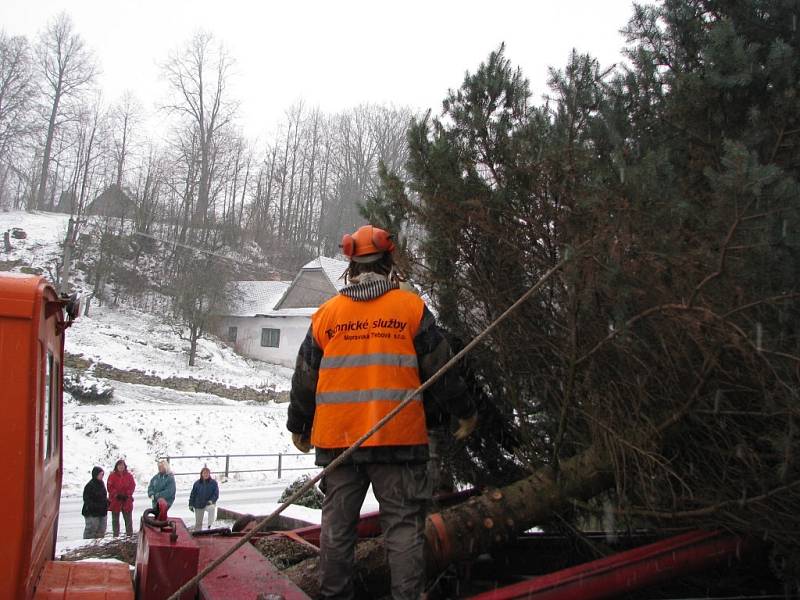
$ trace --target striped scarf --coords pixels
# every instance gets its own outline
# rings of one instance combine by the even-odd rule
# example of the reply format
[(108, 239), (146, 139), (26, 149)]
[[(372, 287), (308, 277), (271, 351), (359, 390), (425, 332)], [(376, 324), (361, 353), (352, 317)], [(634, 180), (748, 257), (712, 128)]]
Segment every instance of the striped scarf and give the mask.
[(385, 276), (374, 273), (362, 273), (354, 283), (341, 289), (340, 293), (356, 301), (368, 301), (377, 298), (391, 290), (400, 288), (398, 282), (389, 281)]

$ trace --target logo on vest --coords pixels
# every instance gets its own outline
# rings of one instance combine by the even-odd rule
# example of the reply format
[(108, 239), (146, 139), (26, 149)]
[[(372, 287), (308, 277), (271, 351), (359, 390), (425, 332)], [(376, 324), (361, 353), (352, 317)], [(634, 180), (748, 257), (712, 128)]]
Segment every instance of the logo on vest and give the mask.
[(380, 317), (371, 321), (366, 319), (350, 321), (336, 324), (324, 331), (330, 340), (339, 333), (344, 333), (344, 340), (349, 340), (368, 339), (371, 337), (376, 337), (389, 338), (393, 336), (401, 339), (406, 337), (402, 335), (407, 327), (408, 322), (399, 320), (395, 318), (380, 318)]

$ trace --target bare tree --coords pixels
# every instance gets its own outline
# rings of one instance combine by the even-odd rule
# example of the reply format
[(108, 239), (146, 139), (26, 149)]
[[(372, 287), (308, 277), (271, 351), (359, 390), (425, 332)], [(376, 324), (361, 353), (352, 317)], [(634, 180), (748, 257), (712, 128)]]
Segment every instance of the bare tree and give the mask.
[(182, 243), (186, 242), (192, 216), (196, 211), (196, 203), (198, 179), (199, 151), (198, 133), (195, 127), (178, 131), (169, 150), (170, 155), (167, 182), (172, 193), (169, 205), (170, 215), (174, 230), (169, 236)]
[[(76, 159), (73, 177), (69, 190), (72, 201), (70, 209), (71, 219), (64, 245), (64, 253), (60, 283), (62, 291), (68, 291), (70, 284), (72, 250), (80, 233), (80, 227), (83, 222), (80, 218), (83, 214), (89, 198), (94, 188), (95, 176), (102, 156), (106, 154), (103, 150), (103, 139), (107, 131), (106, 115), (99, 96), (93, 104), (82, 107), (80, 119), (76, 122), (77, 130), (75, 135)], [(99, 177), (104, 182), (106, 177)]]
[(197, 201), (192, 218), (193, 225), (202, 225), (206, 223), (211, 196), (215, 144), (223, 129), (231, 123), (236, 113), (238, 104), (228, 98), (227, 87), (233, 60), (222, 45), (215, 46), (213, 35), (207, 32), (199, 32), (184, 47), (173, 54), (163, 68), (168, 82), (177, 98), (165, 107), (187, 118), (197, 130), (197, 147), (199, 154), (199, 163)]
[(392, 171), (402, 174), (407, 153), (405, 139), (411, 115), (409, 109), (369, 105), (362, 105), (333, 117), (330, 131), (333, 147), (330, 157), (330, 173), (326, 176), (328, 194), (325, 198), (320, 211), (318, 232), (319, 246), (327, 252), (334, 252), (343, 231), (354, 228), (363, 220), (357, 208), (376, 192), (378, 181), (378, 166), (381, 161)]
[(25, 38), (20, 36), (10, 36), (0, 30), (0, 163), (5, 162), (13, 144), (28, 131), (31, 106), (35, 89), (31, 82), (32, 60), (29, 44)]
[(43, 208), (49, 174), (49, 170), (53, 140), (62, 110), (62, 102), (65, 98), (76, 95), (94, 79), (97, 71), (92, 54), (86, 48), (81, 37), (73, 31), (72, 21), (66, 13), (61, 13), (52, 21), (41, 35), (37, 51), (44, 89), (50, 108), (50, 112), (42, 158), (40, 178), (36, 196), (35, 207)]
[[(92, 191), (95, 170), (102, 155), (102, 142), (107, 141), (102, 139), (107, 133), (106, 124), (107, 126), (106, 114), (98, 97), (94, 104), (85, 108), (85, 112), (82, 116), (79, 137), (83, 150), (76, 180), (80, 182), (76, 188), (79, 192), (77, 197), (78, 201), (75, 212), (80, 216), (85, 209)], [(105, 185), (106, 177), (100, 185)]]
[(155, 148), (151, 147), (147, 156), (143, 161), (135, 190), (135, 194), (138, 200), (135, 222), (135, 230), (145, 234), (149, 234), (157, 215), (159, 200), (164, 182), (164, 166), (165, 160)]
[(250, 208), (250, 215), (247, 227), (253, 233), (253, 237), (262, 247), (266, 247), (268, 240), (271, 240), (274, 234), (274, 215), (271, 210), (272, 191), (275, 180), (275, 170), (279, 144), (275, 143), (269, 147), (263, 164), (259, 171), (254, 194)]
[(228, 283), (232, 280), (233, 272), (231, 263), (220, 259), (215, 252), (196, 249), (184, 246), (177, 249), (171, 280), (167, 281), (168, 293), (173, 297), (172, 308), (179, 322), (178, 331), (181, 337), (189, 342), (188, 366), (195, 366), (198, 342), (208, 332), (215, 314), (219, 314), (220, 307), (228, 305), (232, 291)]
[(131, 151), (132, 143), (132, 132), (140, 120), (141, 106), (134, 94), (128, 90), (111, 110), (111, 114), (113, 133), (113, 150), (116, 163), (116, 185), (121, 188), (123, 184), (123, 177), (125, 165)]
[(279, 135), (268, 146), (263, 166), (258, 174), (248, 223), (257, 242), (286, 268), (295, 268), (315, 252), (334, 253), (343, 231), (356, 226), (362, 220), (358, 212), (358, 205), (366, 201), (377, 189), (379, 163), (383, 161), (391, 171), (402, 173), (407, 154), (405, 139), (411, 112), (407, 109), (369, 105), (363, 105), (333, 116), (323, 114), (317, 109), (308, 109), (300, 101), (289, 109)]
[(229, 140), (230, 152), (226, 152), (228, 159), (221, 170), (219, 179), (225, 186), (222, 212), (226, 235), (225, 242), (232, 245), (238, 241), (241, 233), (245, 201), (248, 188), (252, 158), (252, 154), (244, 137), (238, 133)]

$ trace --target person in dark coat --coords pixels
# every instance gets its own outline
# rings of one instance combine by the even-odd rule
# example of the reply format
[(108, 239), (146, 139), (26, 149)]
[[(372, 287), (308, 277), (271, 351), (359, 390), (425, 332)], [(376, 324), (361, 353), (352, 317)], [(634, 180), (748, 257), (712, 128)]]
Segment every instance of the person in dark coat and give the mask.
[(108, 503), (108, 499), (105, 485), (103, 481), (104, 472), (102, 468), (95, 466), (92, 470), (92, 478), (85, 486), (83, 492), (83, 503), (82, 514), (85, 519), (84, 539), (103, 538), (106, 532)]
[(124, 460), (120, 459), (115, 464), (113, 472), (108, 476), (107, 486), (109, 501), (109, 509), (112, 514), (112, 529), (114, 538), (120, 535), (120, 512), (122, 514), (125, 525), (126, 535), (131, 537), (132, 531), (133, 494), (136, 485), (132, 474), (127, 470), (127, 466)]
[(219, 490), (217, 481), (211, 478), (209, 469), (205, 466), (200, 473), (200, 478), (194, 484), (191, 491), (189, 499), (189, 509), (194, 512), (196, 521), (195, 530), (202, 530), (203, 518), (204, 514), (208, 513), (208, 528), (211, 528), (216, 516), (216, 504), (219, 494)]

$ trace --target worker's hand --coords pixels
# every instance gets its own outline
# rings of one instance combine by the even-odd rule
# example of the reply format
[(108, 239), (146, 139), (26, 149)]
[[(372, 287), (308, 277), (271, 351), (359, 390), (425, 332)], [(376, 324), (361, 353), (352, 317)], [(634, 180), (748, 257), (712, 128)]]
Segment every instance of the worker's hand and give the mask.
[(453, 435), (458, 440), (462, 440), (468, 437), (476, 428), (478, 419), (477, 412), (470, 417), (458, 420), (459, 426)]
[(190, 511), (193, 512), (195, 511), (193, 510), (195, 510), (193, 506), (190, 505), (189, 508)]
[(303, 434), (296, 433), (292, 433), (292, 441), (296, 448), (303, 453), (308, 453), (313, 447), (310, 442), (308, 438), (303, 436)]
[(213, 505), (213, 502), (212, 501), (208, 501), (207, 504), (207, 506), (209, 506)]

